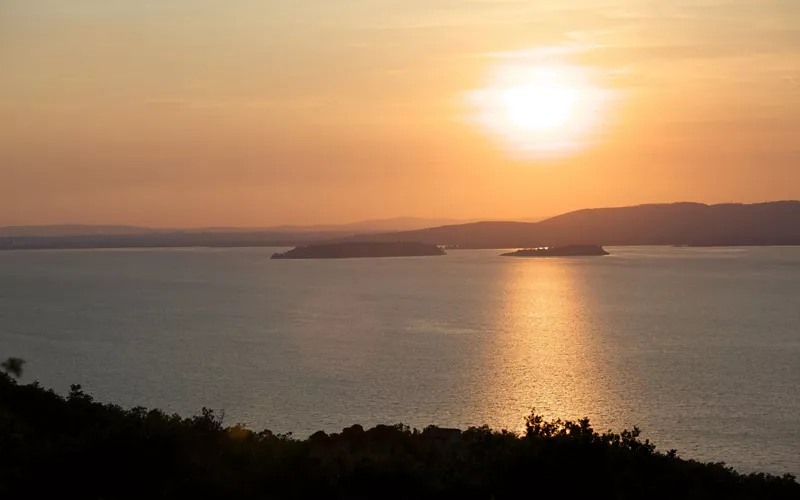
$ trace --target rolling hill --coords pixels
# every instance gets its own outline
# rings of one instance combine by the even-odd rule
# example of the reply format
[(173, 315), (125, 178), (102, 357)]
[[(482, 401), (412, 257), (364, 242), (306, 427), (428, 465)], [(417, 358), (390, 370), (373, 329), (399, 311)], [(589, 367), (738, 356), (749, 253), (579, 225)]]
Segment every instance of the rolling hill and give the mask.
[(462, 222), (451, 219), (440, 219), (409, 217), (396, 217), (398, 218), (368, 220), (344, 224), (290, 225), (263, 227), (230, 227), (158, 228), (139, 226), (71, 224), (15, 226), (0, 227), (0, 237), (54, 237), (81, 236), (142, 235), (176, 233), (201, 233), (208, 234), (231, 233), (277, 233), (281, 234), (312, 233), (341, 233), (345, 235), (373, 232), (408, 231)]
[[(144, 247), (242, 247), (291, 246), (330, 241), (411, 241), (464, 248), (513, 248), (578, 244), (613, 245), (670, 245), (717, 246), (800, 245), (800, 201), (779, 201), (754, 204), (730, 204), (708, 205), (697, 203), (652, 204), (626, 207), (579, 210), (536, 222), (490, 221), (433, 227), (406, 231), (377, 231), (371, 228), (385, 223), (401, 225), (399, 220), (368, 221), (362, 225), (290, 227), (263, 229), (208, 228), (204, 229), (166, 230), (112, 226), (98, 229), (91, 226), (67, 226), (67, 234), (53, 226), (43, 232), (17, 229), (0, 234), (0, 249), (115, 248)], [(420, 224), (420, 219), (403, 220), (403, 224)]]
[(467, 248), (508, 248), (546, 246), (588, 243), (602, 245), (680, 245), (703, 246), (800, 245), (800, 201), (781, 201), (755, 204), (730, 204), (708, 205), (697, 203), (652, 204), (626, 207), (587, 209), (568, 213), (535, 223), (513, 222), (484, 222), (436, 227), (421, 230), (356, 236), (354, 240), (387, 241), (414, 241)]
[(389, 219), (379, 219), (339, 225), (283, 226), (260, 228), (216, 227), (173, 229), (112, 225), (80, 225), (16, 226), (0, 227), (0, 250), (51, 249), (130, 248), (228, 247), (285, 247), (345, 238), (358, 234), (380, 233), (418, 229), (451, 222), (451, 220), (404, 217)]

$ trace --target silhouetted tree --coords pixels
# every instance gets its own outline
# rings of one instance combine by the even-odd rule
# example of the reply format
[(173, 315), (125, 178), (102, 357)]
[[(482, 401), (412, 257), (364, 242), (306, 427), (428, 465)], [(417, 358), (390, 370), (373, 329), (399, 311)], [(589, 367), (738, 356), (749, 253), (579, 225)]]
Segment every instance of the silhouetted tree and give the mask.
[(0, 368), (2, 368), (4, 372), (15, 377), (16, 378), (20, 378), (22, 374), (25, 361), (19, 358), (10, 357), (7, 360), (0, 364)]
[(267, 431), (253, 432), (240, 425), (227, 428), (214, 412), (206, 408), (190, 419), (140, 407), (129, 409), (97, 402), (77, 384), (63, 397), (34, 383), (22, 385), (14, 377), (21, 365), (11, 362), (0, 376), (0, 498), (90, 498), (94, 499), (181, 498), (294, 499), (298, 498), (345, 499), (387, 498), (392, 499), (515, 499), (527, 496), (558, 496), (564, 498), (620, 499), (800, 499), (800, 486), (792, 476), (743, 475), (721, 464), (705, 464), (679, 458), (675, 452), (661, 453), (648, 440), (641, 440), (639, 430), (595, 433), (588, 419), (576, 421), (548, 420), (532, 412), (522, 434), (482, 426), (461, 430), (429, 427), (422, 431), (403, 425), (380, 425), (367, 430), (357, 424), (338, 433), (317, 432), (305, 441)]

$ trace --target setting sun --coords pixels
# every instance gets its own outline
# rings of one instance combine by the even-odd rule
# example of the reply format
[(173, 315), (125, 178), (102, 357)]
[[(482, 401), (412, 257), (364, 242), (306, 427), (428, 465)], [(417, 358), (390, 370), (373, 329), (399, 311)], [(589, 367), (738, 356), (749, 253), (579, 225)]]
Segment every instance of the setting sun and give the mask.
[(573, 118), (575, 105), (579, 100), (579, 92), (573, 88), (547, 83), (535, 83), (530, 85), (509, 89), (502, 94), (501, 99), (509, 123), (522, 129), (533, 131), (551, 130), (565, 125)]
[(587, 70), (572, 66), (543, 66), (532, 64), (511, 63), (505, 61), (494, 69), (484, 87), (469, 94), (468, 100), (472, 110), (471, 120), (485, 133), (497, 141), (500, 147), (516, 157), (562, 156), (572, 153), (589, 144), (600, 131), (600, 126), (605, 116), (610, 93), (594, 84)]
[(800, 172), (800, 0), (0, 0), (0, 470), (0, 498), (342, 498), (514, 498), (519, 491), (551, 491), (560, 498), (734, 498), (738, 500), (800, 500)]

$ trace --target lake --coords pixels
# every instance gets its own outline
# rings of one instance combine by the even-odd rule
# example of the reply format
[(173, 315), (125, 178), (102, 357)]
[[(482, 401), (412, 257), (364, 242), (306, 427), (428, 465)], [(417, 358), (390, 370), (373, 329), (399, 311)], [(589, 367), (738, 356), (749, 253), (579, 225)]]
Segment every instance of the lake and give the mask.
[(484, 424), (518, 430), (532, 408), (549, 417), (590, 417), (596, 428), (618, 430), (636, 425), (662, 449), (676, 448), (682, 457), (726, 462), (740, 470), (800, 474), (800, 248), (715, 248), (611, 247), (609, 257), (524, 259), (499, 257), (499, 250), (451, 251), (444, 257), (299, 261), (269, 259), (277, 249), (199, 249), (0, 252), (0, 357), (17, 356), (28, 360), (24, 381), (37, 380), (63, 394), (75, 382), (102, 402), (155, 407), (189, 416), (204, 406), (224, 411), (225, 422), (305, 437), (316, 430), (337, 431), (352, 424), (405, 423), (419, 428), (430, 424), (461, 427)]

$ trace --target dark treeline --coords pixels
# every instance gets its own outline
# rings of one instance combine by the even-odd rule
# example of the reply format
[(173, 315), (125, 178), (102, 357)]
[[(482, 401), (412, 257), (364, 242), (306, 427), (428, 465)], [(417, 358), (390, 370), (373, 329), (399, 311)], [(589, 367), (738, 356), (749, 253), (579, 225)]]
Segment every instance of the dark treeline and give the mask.
[(483, 427), (461, 431), (431, 427), (419, 432), (402, 425), (380, 426), (367, 430), (355, 425), (337, 434), (316, 433), (304, 441), (266, 431), (253, 432), (238, 426), (227, 427), (208, 409), (190, 419), (143, 408), (126, 409), (96, 402), (76, 385), (65, 398), (34, 384), (24, 385), (0, 372), (0, 498), (85, 498), (90, 499), (167, 498), (224, 499), (315, 498), (357, 499), (380, 498), (409, 499), (432, 498), (503, 499), (509, 498), (692, 499), (800, 499), (800, 485), (791, 476), (742, 475), (720, 464), (703, 464), (678, 458), (674, 452), (659, 453), (652, 444), (639, 438), (639, 430), (598, 434), (587, 421), (548, 421), (531, 414), (522, 435)]

